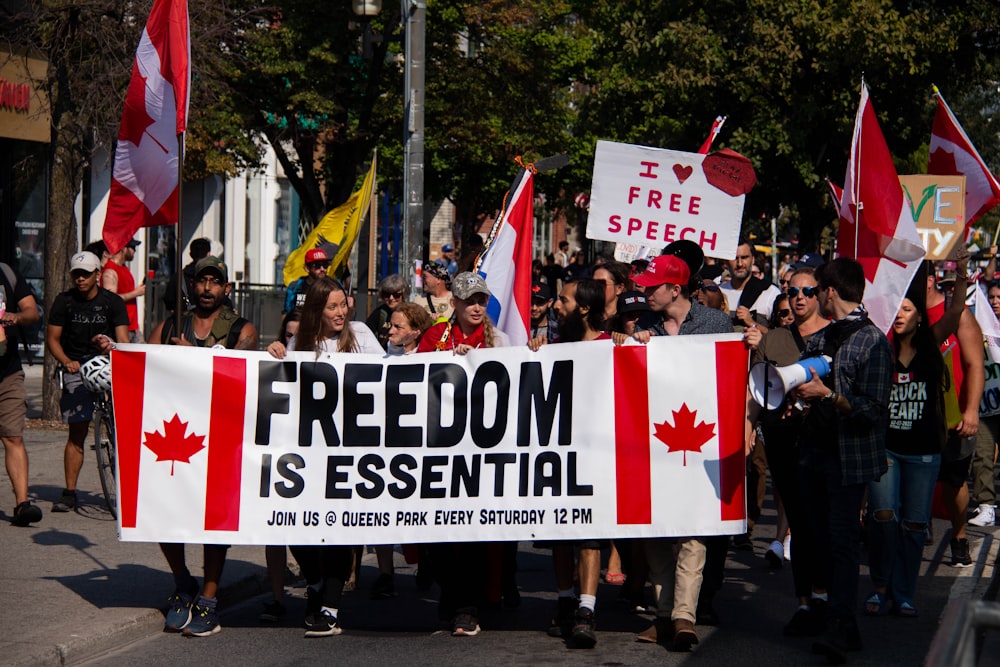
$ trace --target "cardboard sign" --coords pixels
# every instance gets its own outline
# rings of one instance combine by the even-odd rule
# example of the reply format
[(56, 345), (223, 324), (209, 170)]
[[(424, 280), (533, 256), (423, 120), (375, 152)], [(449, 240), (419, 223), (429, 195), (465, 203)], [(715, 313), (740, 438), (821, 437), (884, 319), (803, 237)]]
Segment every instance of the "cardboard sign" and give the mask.
[(1000, 415), (1000, 365), (986, 360), (986, 373), (984, 390), (982, 395), (979, 413), (981, 417), (992, 417)]
[(603, 141), (598, 141), (596, 150), (591, 195), (591, 205), (586, 234), (587, 238), (661, 248), (676, 240), (684, 239), (698, 243), (706, 255), (721, 258), (735, 258), (746, 192), (752, 188), (757, 179), (747, 158), (728, 151), (707, 155)]
[(899, 179), (922, 241), (927, 252), (926, 259), (933, 260), (941, 260), (949, 258), (952, 250), (963, 237), (965, 228), (965, 176), (915, 175), (900, 175)]
[(121, 540), (240, 544), (379, 544), (454, 541), (564, 539), (735, 534), (746, 532), (744, 428), (748, 351), (738, 335), (656, 337), (647, 345), (614, 346), (610, 340), (548, 345), (536, 353), (523, 346), (474, 351), (464, 356), (443, 352), (398, 356), (292, 353), (280, 361), (265, 353), (122, 344), (111, 356), (117, 446), (119, 533)]

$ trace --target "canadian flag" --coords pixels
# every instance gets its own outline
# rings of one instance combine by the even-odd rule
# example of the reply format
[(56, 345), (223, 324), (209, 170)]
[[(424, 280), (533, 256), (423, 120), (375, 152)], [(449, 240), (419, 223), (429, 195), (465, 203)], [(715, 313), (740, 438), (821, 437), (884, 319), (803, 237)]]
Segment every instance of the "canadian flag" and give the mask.
[(839, 256), (854, 258), (863, 265), (866, 279), (864, 302), (872, 321), (885, 333), (889, 330), (908, 287), (925, 255), (925, 251), (872, 105), (866, 84), (862, 83), (861, 101), (858, 110), (840, 209), (840, 221), (836, 249)]
[(141, 227), (176, 224), (178, 220), (178, 185), (183, 136), (188, 111), (190, 76), (189, 32), (186, 0), (155, 0), (137, 49), (132, 76), (126, 96), (116, 149), (107, 213), (102, 236), (109, 252), (114, 253), (121, 249)]
[[(742, 340), (696, 340), (704, 337), (692, 336), (677, 340), (691, 346), (678, 355), (679, 346), (654, 346), (628, 345), (614, 348), (614, 389), (617, 515), (619, 524), (664, 524), (664, 510), (675, 507), (679, 497), (689, 504), (685, 520), (699, 524), (691, 535), (718, 535), (721, 525), (732, 533), (742, 532), (741, 523), (746, 520), (744, 430), (744, 411), (726, 407), (746, 404), (748, 354)], [(683, 392), (672, 388), (678, 378), (705, 378), (705, 382), (685, 383)], [(654, 479), (651, 471), (660, 471)]]
[[(130, 350), (127, 354), (116, 350), (112, 354), (112, 383), (117, 442), (120, 520), (122, 529), (137, 528), (139, 515), (146, 522), (169, 521), (177, 516), (203, 517), (204, 531), (239, 531), (247, 362), (245, 358), (214, 355), (209, 351), (195, 350), (168, 366), (160, 365), (146, 368), (146, 353)], [(170, 502), (163, 502), (162, 494), (165, 489), (170, 492)], [(178, 384), (177, 377), (188, 377), (188, 382)], [(208, 410), (190, 408), (194, 406), (210, 406)], [(169, 386), (173, 391), (155, 390)]]
[(527, 344), (530, 319), (531, 285), (532, 280), (531, 267), (533, 252), (533, 214), (534, 204), (533, 179), (534, 175), (532, 169), (522, 168), (505, 198), (504, 206), (486, 242), (486, 248), (476, 261), (475, 270), (483, 276), (492, 295), (487, 310), (493, 324), (509, 336), (513, 345)]
[(990, 209), (1000, 203), (1000, 183), (992, 174), (939, 92), (934, 88), (937, 105), (932, 128), (928, 173), (939, 175), (964, 175), (966, 179), (965, 208), (967, 220), (965, 229)]

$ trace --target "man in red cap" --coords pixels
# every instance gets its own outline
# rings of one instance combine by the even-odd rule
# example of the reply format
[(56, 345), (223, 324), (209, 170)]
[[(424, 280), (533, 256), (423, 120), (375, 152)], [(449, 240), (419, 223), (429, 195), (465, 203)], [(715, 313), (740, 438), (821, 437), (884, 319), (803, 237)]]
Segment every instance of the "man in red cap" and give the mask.
[(295, 308), (303, 305), (306, 293), (313, 283), (326, 275), (332, 262), (326, 252), (321, 248), (314, 248), (306, 252), (305, 261), (306, 275), (298, 279), (289, 285), (286, 291), (286, 299), (283, 314), (290, 312)]
[[(680, 538), (656, 538), (645, 540), (650, 580), (658, 586), (657, 617), (653, 625), (636, 637), (641, 641), (666, 644), (676, 651), (686, 651), (698, 642), (695, 622), (706, 556), (705, 542), (697, 537)], [(686, 262), (676, 255), (660, 255), (652, 260), (643, 272), (633, 278), (634, 283), (643, 289), (649, 308), (661, 318), (649, 329), (638, 331), (631, 337), (646, 344), (652, 336), (732, 333), (732, 325), (727, 314), (704, 306), (690, 298), (691, 269)], [(616, 343), (621, 344), (628, 336), (617, 333), (613, 335)]]

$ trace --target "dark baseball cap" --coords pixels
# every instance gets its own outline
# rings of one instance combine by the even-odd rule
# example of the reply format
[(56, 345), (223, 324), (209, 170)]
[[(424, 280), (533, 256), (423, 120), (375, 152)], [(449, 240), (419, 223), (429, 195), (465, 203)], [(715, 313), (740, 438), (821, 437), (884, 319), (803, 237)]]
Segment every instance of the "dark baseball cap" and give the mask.
[(534, 281), (531, 287), (532, 299), (544, 302), (552, 299), (550, 287), (547, 284), (536, 281)]

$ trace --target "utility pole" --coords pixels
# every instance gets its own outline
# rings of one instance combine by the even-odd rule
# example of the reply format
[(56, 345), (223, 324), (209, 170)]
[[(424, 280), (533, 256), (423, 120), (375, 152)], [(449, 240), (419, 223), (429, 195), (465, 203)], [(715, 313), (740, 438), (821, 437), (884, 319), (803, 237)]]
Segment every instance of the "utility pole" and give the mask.
[(405, 73), (404, 182), (404, 197), (403, 238), (401, 252), (401, 271), (416, 291), (416, 261), (423, 258), (422, 248), (424, 220), (424, 123), (426, 2), (422, 0), (403, 0), (406, 18)]

